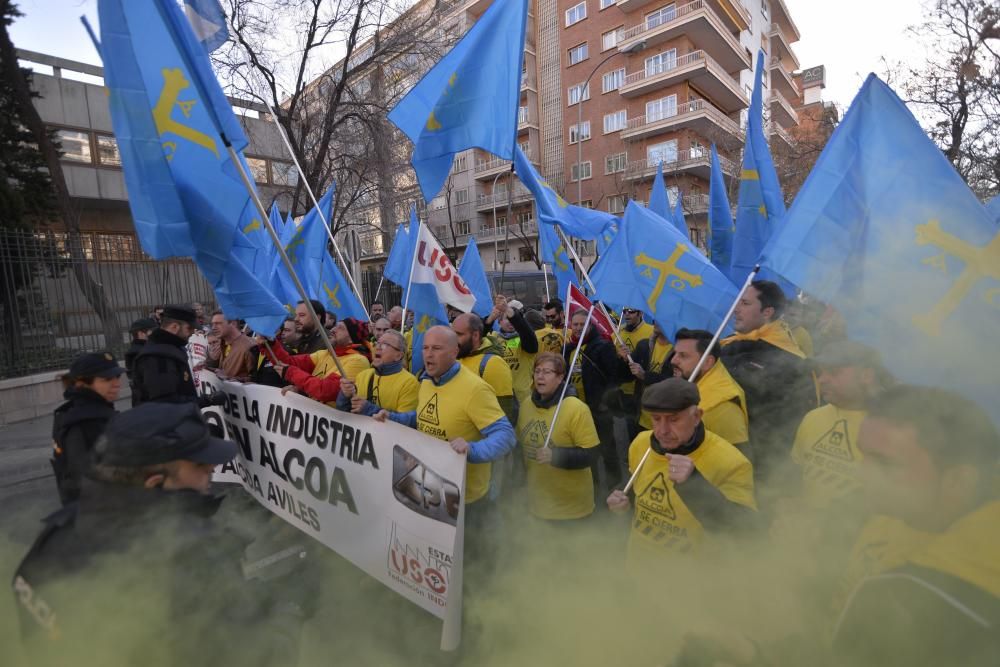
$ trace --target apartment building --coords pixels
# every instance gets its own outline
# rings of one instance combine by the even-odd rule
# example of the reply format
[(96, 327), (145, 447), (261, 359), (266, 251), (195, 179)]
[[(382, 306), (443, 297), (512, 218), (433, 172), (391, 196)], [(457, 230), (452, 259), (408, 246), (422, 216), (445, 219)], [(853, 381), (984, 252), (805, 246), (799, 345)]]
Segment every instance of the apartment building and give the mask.
[[(647, 202), (658, 163), (662, 163), (671, 200), (680, 195), (693, 240), (703, 246), (707, 219), (711, 144), (716, 144), (724, 171), (731, 180), (738, 176), (756, 53), (761, 49), (766, 57), (764, 111), (770, 142), (793, 146), (802, 108), (821, 103), (822, 67), (802, 71), (792, 46), (801, 36), (783, 0), (533, 0), (529, 12), (519, 114), (518, 143), (546, 178), (569, 201), (619, 214), (629, 200)], [(454, 246), (460, 256), (471, 235), (476, 237), (487, 268), (506, 267), (508, 271), (537, 270), (537, 229), (531, 195), (510, 172), (510, 162), (475, 150), (458, 155), (448, 187), (420, 213), (445, 246)], [(463, 34), (487, 8), (491, 0), (456, 1), (443, 8), (441, 24)], [(371, 234), (362, 243), (365, 265), (374, 269), (384, 262), (388, 242)], [(594, 259), (593, 243), (578, 243), (577, 249), (585, 261)], [(413, 193), (403, 196), (408, 201), (420, 200)]]

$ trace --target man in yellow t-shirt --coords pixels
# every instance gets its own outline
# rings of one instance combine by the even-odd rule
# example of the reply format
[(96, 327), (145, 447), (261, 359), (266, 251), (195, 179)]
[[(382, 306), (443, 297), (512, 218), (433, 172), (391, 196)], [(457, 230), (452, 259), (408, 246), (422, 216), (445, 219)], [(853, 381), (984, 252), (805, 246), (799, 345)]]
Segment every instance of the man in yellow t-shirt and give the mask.
[[(717, 343), (709, 353), (696, 379), (701, 399), (699, 406), (703, 411), (703, 421), (707, 429), (736, 446), (752, 461), (752, 456), (749, 443), (748, 414), (744, 392), (731, 376), (725, 366), (718, 361), (719, 347)], [(674, 353), (670, 362), (674, 376), (689, 380), (702, 355), (707, 351), (713, 335), (706, 330), (692, 330), (681, 328), (675, 335)]]
[(462, 366), (485, 381), (492, 388), (501, 407), (510, 421), (514, 417), (514, 405), (513, 382), (511, 370), (492, 343), (485, 335), (485, 324), (481, 318), (473, 313), (462, 313), (456, 317), (452, 323), (452, 327), (457, 337), (459, 348), (458, 359)]
[(809, 509), (826, 509), (842, 498), (856, 496), (860, 486), (858, 474), (863, 457), (858, 447), (858, 433), (866, 412), (866, 406), (891, 383), (891, 378), (882, 366), (878, 352), (863, 344), (851, 341), (839, 341), (828, 344), (814, 361), (822, 396), (827, 404), (806, 414), (797, 430), (790, 457), (800, 469), (802, 498)]
[[(630, 568), (639, 569), (662, 562), (671, 555), (695, 553), (706, 536), (730, 534), (754, 521), (756, 509), (752, 464), (737, 448), (706, 429), (701, 421), (700, 396), (696, 385), (680, 378), (671, 378), (646, 388), (641, 404), (651, 415), (654, 429), (638, 434), (629, 451), (629, 469), (634, 473), (647, 450), (651, 450), (634, 483), (635, 508), (628, 548)], [(631, 507), (630, 497), (617, 488), (608, 496), (607, 503), (611, 511), (625, 514)]]
[(345, 379), (341, 382), (340, 391), (337, 401), (337, 407), (343, 410), (371, 416), (382, 408), (393, 412), (408, 412), (416, 409), (419, 384), (416, 378), (402, 366), (405, 349), (405, 339), (398, 331), (388, 330), (382, 334), (376, 344), (372, 368), (361, 371), (353, 381)]
[(421, 376), (417, 405), (415, 411), (399, 412), (381, 411), (374, 416), (379, 422), (388, 419), (409, 426), (447, 442), (456, 452), (467, 456), (465, 499), (466, 507), (466, 535), (475, 545), (470, 545), (470, 551), (479, 546), (479, 556), (488, 553), (497, 520), (495, 505), (487, 496), (490, 487), (491, 463), (506, 456), (515, 446), (515, 435), (512, 425), (503, 412), (491, 387), (482, 379), (458, 363), (458, 338), (453, 330), (445, 326), (433, 326), (424, 334), (423, 347), (424, 370)]
[(532, 370), (535, 356), (539, 350), (539, 345), (533, 328), (526, 319), (527, 313), (522, 312), (524, 307), (519, 301), (513, 300), (508, 301), (504, 295), (498, 294), (495, 298), (494, 308), (484, 324), (488, 328), (493, 321), (500, 321), (501, 333), (498, 341), (503, 359), (510, 369), (514, 396), (519, 404), (528, 400), (531, 394)]

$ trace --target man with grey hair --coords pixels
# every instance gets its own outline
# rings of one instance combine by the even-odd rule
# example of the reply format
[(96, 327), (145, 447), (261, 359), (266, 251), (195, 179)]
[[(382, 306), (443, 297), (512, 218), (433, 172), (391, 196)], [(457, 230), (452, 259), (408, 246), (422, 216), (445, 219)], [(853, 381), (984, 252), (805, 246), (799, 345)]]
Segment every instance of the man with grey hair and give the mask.
[[(408, 412), (416, 408), (419, 385), (417, 378), (403, 367), (406, 340), (398, 331), (390, 329), (380, 335), (375, 344), (372, 367), (359, 372), (353, 381), (345, 378), (340, 384), (340, 393), (337, 399), (337, 407), (342, 410), (371, 416), (383, 409), (395, 412)], [(380, 322), (388, 322), (383, 318)]]

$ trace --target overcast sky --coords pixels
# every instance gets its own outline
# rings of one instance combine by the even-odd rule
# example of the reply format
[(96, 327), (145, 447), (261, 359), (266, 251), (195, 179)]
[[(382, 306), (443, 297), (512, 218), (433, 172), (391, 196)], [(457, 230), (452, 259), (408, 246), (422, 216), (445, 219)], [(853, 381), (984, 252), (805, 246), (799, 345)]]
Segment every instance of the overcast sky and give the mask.
[[(825, 64), (827, 85), (824, 97), (846, 108), (869, 72), (882, 72), (882, 57), (892, 61), (921, 59), (920, 49), (905, 34), (905, 27), (921, 21), (922, 3), (918, 0), (842, 0), (836, 4), (813, 0), (784, 0), (803, 38), (793, 46), (803, 68)], [(20, 9), (26, 15), (12, 26), (12, 36), (17, 47), (95, 64), (100, 62), (78, 18), (85, 13), (97, 30), (97, 0), (19, 0)]]

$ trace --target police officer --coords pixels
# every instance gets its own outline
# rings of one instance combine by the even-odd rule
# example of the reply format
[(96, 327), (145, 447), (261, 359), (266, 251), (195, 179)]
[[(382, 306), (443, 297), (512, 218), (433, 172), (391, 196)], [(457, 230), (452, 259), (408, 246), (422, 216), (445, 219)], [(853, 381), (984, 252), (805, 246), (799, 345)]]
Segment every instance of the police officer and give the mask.
[(52, 433), (53, 439), (53, 456), (51, 460), (61, 501), (66, 504), (78, 498), (82, 476), (90, 466), (92, 451), (108, 420), (117, 413), (113, 404), (118, 398), (121, 387), (121, 376), (124, 371), (109, 352), (96, 352), (79, 355), (73, 362), (67, 375), (62, 378), (66, 402), (59, 406), (54, 413)]
[(113, 417), (96, 446), (94, 464), (84, 482), (80, 499), (47, 518), (42, 531), (15, 574), (13, 584), (26, 652), (39, 664), (72, 664), (85, 654), (92, 665), (167, 665), (260, 664), (244, 655), (258, 609), (240, 573), (238, 559), (246, 544), (215, 524), (212, 518), (221, 501), (207, 494), (214, 466), (229, 461), (238, 451), (234, 443), (212, 437), (194, 403), (171, 404), (151, 402)]
[(159, 327), (151, 333), (146, 344), (135, 360), (133, 371), (133, 389), (135, 393), (134, 402), (139, 404), (151, 401), (166, 402), (197, 402), (202, 408), (214, 403), (212, 398), (198, 396), (185, 348), (190, 337), (194, 331), (197, 321), (194, 311), (184, 306), (167, 306), (163, 311)]

